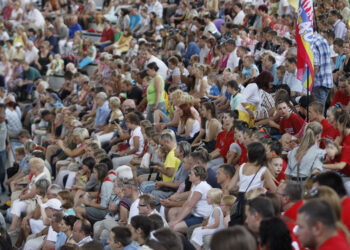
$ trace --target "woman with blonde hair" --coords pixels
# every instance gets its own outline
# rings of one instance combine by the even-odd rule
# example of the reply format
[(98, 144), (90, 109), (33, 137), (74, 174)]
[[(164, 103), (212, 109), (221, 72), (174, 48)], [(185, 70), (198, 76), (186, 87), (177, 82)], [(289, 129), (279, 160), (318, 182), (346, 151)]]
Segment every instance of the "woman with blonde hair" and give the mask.
[(285, 172), (286, 178), (303, 183), (307, 178), (312, 175), (323, 171), (323, 168), (322, 168), (325, 151), (319, 148), (319, 142), (321, 138), (322, 130), (323, 129), (321, 124), (317, 122), (310, 122), (305, 128), (304, 135), (299, 146), (294, 149), (288, 153), (288, 166)]

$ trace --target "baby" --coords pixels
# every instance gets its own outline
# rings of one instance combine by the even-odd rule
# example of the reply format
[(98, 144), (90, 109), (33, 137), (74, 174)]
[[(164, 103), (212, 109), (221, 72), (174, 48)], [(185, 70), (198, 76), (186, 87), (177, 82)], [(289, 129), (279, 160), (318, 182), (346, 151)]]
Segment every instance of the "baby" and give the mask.
[(64, 63), (63, 59), (62, 59), (60, 54), (56, 54), (50, 65), (50, 68), (48, 70), (46, 75), (49, 76), (58, 74), (59, 75), (63, 75), (64, 67)]

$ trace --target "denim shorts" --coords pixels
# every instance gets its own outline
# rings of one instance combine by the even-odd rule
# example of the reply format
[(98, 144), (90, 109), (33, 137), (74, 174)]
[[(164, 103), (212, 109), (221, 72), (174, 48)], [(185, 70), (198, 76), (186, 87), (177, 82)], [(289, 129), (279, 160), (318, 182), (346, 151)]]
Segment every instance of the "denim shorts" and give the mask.
[(184, 219), (184, 220), (187, 226), (189, 227), (194, 225), (201, 224), (203, 222), (204, 218), (202, 217), (198, 217), (191, 214)]

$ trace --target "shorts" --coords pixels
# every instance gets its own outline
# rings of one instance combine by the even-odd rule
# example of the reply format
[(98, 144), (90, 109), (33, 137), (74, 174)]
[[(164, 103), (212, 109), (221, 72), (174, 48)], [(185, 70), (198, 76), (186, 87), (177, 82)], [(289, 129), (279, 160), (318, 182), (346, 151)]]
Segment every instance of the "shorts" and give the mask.
[(191, 214), (184, 219), (184, 220), (188, 228), (189, 227), (194, 225), (201, 224), (203, 222), (204, 218), (202, 217), (198, 217)]

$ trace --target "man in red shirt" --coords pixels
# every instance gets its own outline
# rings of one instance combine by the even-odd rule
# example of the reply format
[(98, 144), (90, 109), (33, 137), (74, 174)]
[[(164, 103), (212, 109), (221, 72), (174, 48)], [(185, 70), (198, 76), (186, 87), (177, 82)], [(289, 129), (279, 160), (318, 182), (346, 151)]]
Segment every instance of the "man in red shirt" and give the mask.
[(309, 109), (309, 118), (312, 123), (312, 121), (316, 121), (318, 122), (322, 125), (323, 129), (321, 137), (333, 140), (337, 137), (341, 135), (340, 134), (339, 130), (335, 128), (330, 124), (328, 122), (323, 115), (324, 105), (318, 102), (314, 102), (310, 104)]
[(114, 42), (114, 31), (111, 26), (108, 20), (106, 18), (104, 21), (104, 28), (101, 36), (101, 40), (100, 41), (96, 43), (96, 47), (98, 47), (102, 52), (104, 49), (104, 48), (110, 45)]
[(283, 134), (288, 133), (292, 135), (297, 135), (304, 124), (304, 120), (298, 115), (292, 112), (290, 112), (290, 108), (286, 102), (282, 101), (278, 103), (277, 107), (279, 115), (282, 117), (280, 121), (280, 133)]
[(331, 104), (331, 106), (333, 106), (337, 103), (339, 103), (344, 106), (347, 106), (350, 100), (350, 83), (348, 79), (344, 78), (340, 78), (339, 80), (338, 89), (335, 94), (335, 95)]
[(302, 197), (302, 189), (301, 185), (296, 182), (288, 180), (279, 185), (277, 189), (277, 193), (279, 196), (281, 200), (282, 205), (282, 209), (284, 212), (284, 216), (289, 218), (294, 221), (296, 221), (298, 210), (302, 205), (303, 204)]
[(319, 199), (314, 199), (309, 201), (300, 208), (298, 214), (297, 219), (297, 223), (298, 227), (296, 233), (303, 247), (311, 249), (320, 250), (333, 250), (335, 249), (350, 250), (350, 247), (347, 242), (345, 237), (339, 235), (338, 230), (336, 224), (337, 221), (335, 213), (330, 205), (326, 201)]
[(342, 221), (346, 227), (350, 230), (350, 197), (347, 196), (347, 192), (344, 185), (343, 180), (337, 173), (333, 172), (325, 172), (316, 176), (313, 180), (313, 187), (318, 187), (316, 186), (322, 185), (327, 186), (331, 188), (337, 193), (340, 198), (342, 202)]

